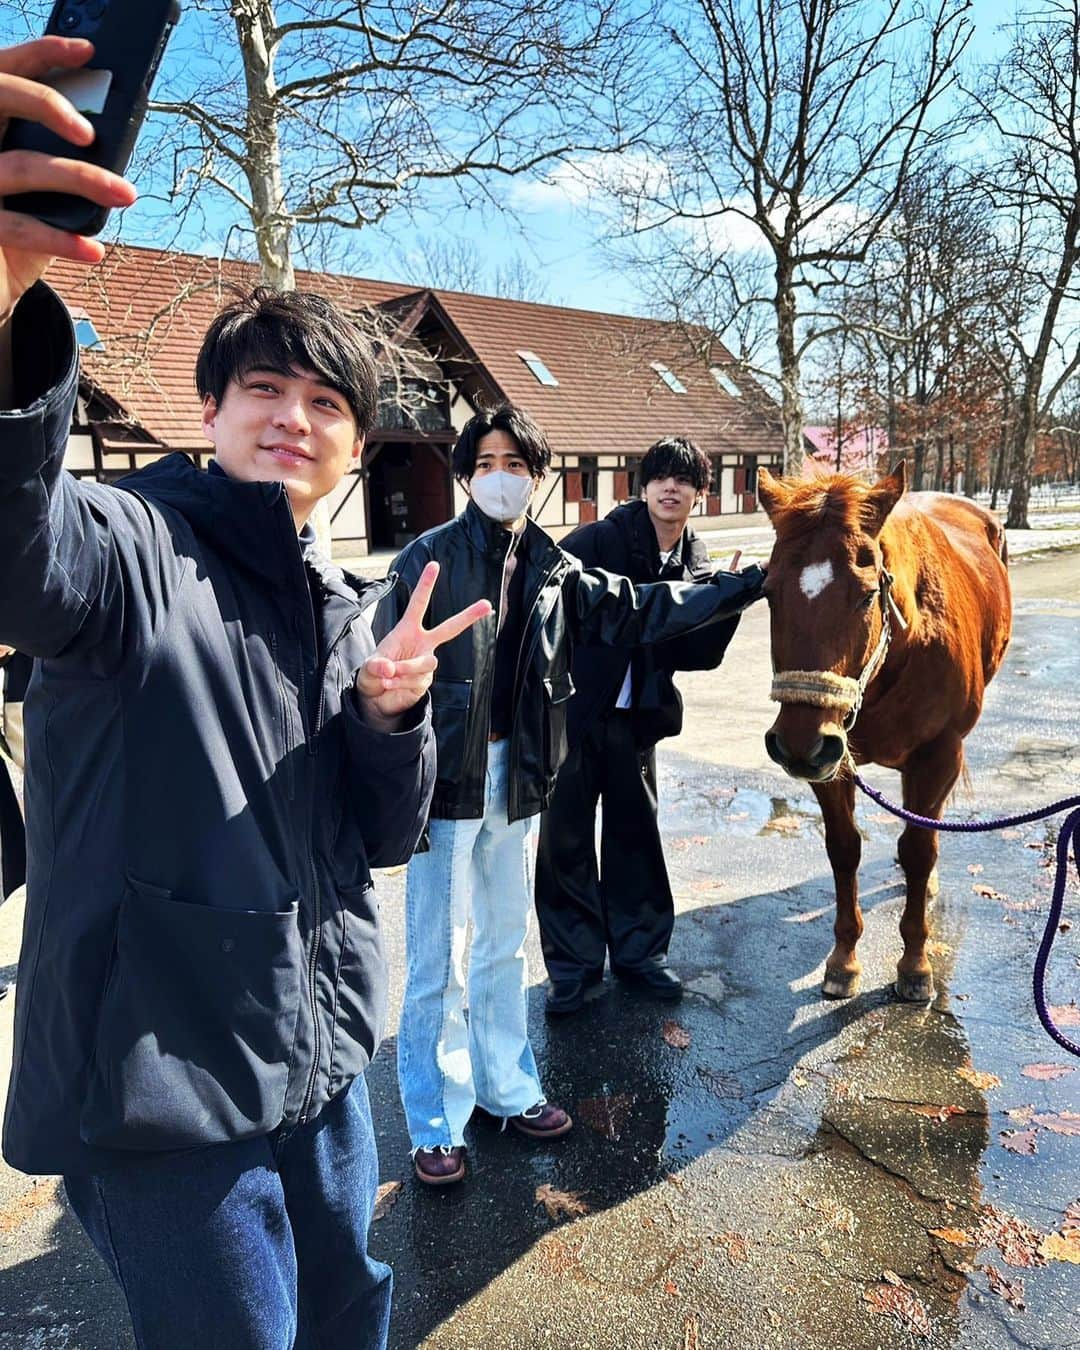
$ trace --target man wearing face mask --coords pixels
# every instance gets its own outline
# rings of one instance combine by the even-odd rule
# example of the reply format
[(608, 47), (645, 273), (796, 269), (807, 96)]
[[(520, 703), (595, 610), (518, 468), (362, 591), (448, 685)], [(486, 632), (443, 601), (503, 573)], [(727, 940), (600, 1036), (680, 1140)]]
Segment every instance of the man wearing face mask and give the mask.
[[(462, 597), (491, 600), (492, 614), (442, 648), (430, 695), (437, 748), (437, 778), (429, 822), (430, 848), (413, 855), (407, 877), (407, 981), (398, 1040), (399, 1078), (417, 1177), (428, 1185), (447, 1185), (465, 1176), (464, 1129), (476, 1107), (534, 1139), (556, 1139), (572, 1128), (568, 1113), (545, 1099), (527, 1032), (527, 970), (524, 948), (532, 902), (531, 829), (551, 798), (557, 772), (567, 752), (566, 717), (573, 641), (626, 647), (661, 641), (731, 617), (760, 597), (765, 572), (717, 573), (711, 584), (658, 583), (636, 586), (625, 578), (582, 567), (527, 516), (528, 506), (549, 465), (550, 451), (543, 433), (522, 409), (506, 404), (473, 416), (453, 449), (453, 472), (471, 496), (461, 515), (410, 542), (394, 563), (400, 586), (381, 606), (375, 631), (391, 628), (424, 566), (434, 559), (442, 565), (431, 601), (431, 623), (460, 607)], [(473, 922), (466, 1021), (464, 972), (467, 924)]]

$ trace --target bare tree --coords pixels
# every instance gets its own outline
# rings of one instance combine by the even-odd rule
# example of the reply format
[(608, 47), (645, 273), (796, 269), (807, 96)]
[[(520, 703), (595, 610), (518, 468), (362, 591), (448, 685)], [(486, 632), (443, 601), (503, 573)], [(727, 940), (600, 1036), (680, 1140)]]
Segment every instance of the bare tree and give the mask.
[(1008, 527), (1027, 528), (1030, 487), (1038, 433), (1065, 384), (1080, 367), (1080, 327), (1074, 315), (1080, 296), (1077, 273), (1080, 245), (1080, 0), (1047, 0), (1038, 9), (1026, 11), (1015, 26), (1011, 49), (977, 96), (997, 135), (1001, 155), (986, 173), (987, 187), (998, 209), (1011, 218), (1017, 269), (1026, 294), (1037, 293), (1037, 304), (1004, 330), (1022, 374), (1010, 436)]
[[(653, 139), (655, 156), (621, 194), (630, 214), (623, 233), (664, 236), (652, 259), (666, 270), (669, 290), (678, 285), (671, 269), (681, 267), (681, 293), (689, 294), (702, 284), (719, 292), (717, 311), (730, 321), (767, 303), (772, 311), (784, 428), (786, 472), (798, 471), (803, 458), (800, 365), (808, 346), (831, 328), (827, 314), (808, 321), (819, 296), (861, 260), (890, 217), (907, 179), (945, 134), (933, 121), (935, 106), (954, 82), (957, 62), (971, 33), (964, 0), (933, 0), (927, 5), (894, 0), (873, 7), (860, 0), (698, 0), (686, 25), (671, 33), (680, 83), (663, 91), (670, 108), (663, 139)], [(732, 261), (747, 227), (768, 269), (751, 269), (752, 283)]]
[(406, 247), (400, 246), (393, 250), (389, 259), (395, 278), (406, 282), (437, 289), (467, 291), (508, 299), (545, 303), (558, 303), (552, 296), (546, 276), (519, 254), (494, 264), (471, 238), (449, 235), (423, 235)]
[[(355, 251), (354, 232), (430, 198), (440, 184), (488, 199), (492, 178), (531, 173), (568, 155), (618, 149), (632, 142), (622, 114), (641, 78), (643, 21), (630, 0), (437, 0), (425, 5), (374, 0), (189, 0), (158, 77), (152, 117), (140, 141), (135, 175), (145, 196), (162, 203), (162, 238), (175, 221), (203, 231), (226, 252), (258, 256), (265, 281), (290, 287), (294, 257), (344, 261)], [(37, 28), (49, 8), (48, 0), (14, 0), (0, 21), (0, 32), (18, 39)]]

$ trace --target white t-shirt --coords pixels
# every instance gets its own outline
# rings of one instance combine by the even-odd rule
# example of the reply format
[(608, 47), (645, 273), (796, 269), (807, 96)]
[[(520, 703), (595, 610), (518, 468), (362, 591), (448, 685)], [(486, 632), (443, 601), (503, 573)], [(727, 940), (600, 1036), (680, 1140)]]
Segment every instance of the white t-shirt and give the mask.
[[(616, 709), (628, 710), (631, 706), (632, 688), (632, 677), (631, 662), (628, 663), (615, 705)], [(680, 547), (681, 543), (681, 538), (671, 550), (660, 552), (660, 572), (664, 570)]]

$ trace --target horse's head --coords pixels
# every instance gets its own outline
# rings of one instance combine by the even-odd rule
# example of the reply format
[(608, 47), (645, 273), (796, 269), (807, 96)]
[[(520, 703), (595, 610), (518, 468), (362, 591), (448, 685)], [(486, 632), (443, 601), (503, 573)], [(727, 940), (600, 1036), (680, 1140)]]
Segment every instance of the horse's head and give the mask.
[(891, 579), (885, 567), (879, 536), (887, 517), (905, 490), (904, 462), (872, 487), (844, 474), (810, 480), (778, 479), (762, 468), (758, 478), (759, 498), (777, 533), (765, 589), (770, 608), (772, 658), (775, 675), (772, 695), (782, 706), (765, 739), (768, 755), (794, 777), (823, 782), (835, 777), (847, 756), (847, 732), (861, 703), (863, 689), (883, 658), (887, 642)]

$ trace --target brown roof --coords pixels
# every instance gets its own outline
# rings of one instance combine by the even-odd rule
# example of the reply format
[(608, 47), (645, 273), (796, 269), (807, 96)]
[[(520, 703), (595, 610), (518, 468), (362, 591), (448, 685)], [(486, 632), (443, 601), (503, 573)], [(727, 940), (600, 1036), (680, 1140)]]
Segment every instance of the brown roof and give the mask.
[[(297, 287), (320, 291), (352, 311), (382, 305), (416, 321), (415, 306), (392, 304), (409, 295), (451, 324), (490, 377), (486, 384), (525, 407), (545, 430), (556, 454), (639, 453), (661, 435), (689, 435), (708, 451), (732, 450), (780, 457), (781, 439), (776, 405), (742, 373), (734, 375), (745, 396), (735, 399), (719, 387), (707, 367), (731, 362), (725, 349), (700, 334), (671, 323), (448, 291), (425, 292), (405, 285), (327, 274), (297, 272)], [(84, 351), (84, 373), (95, 388), (120, 407), (154, 439), (169, 448), (206, 451), (193, 384), (194, 362), (202, 336), (229, 285), (252, 286), (258, 278), (255, 265), (117, 244), (97, 268), (87, 269), (59, 260), (50, 269), (49, 280), (69, 305), (87, 311), (105, 345), (104, 352)], [(542, 386), (517, 354), (519, 349), (535, 352), (559, 381), (558, 388)], [(677, 374), (688, 393), (672, 393), (649, 363), (660, 360)]]

